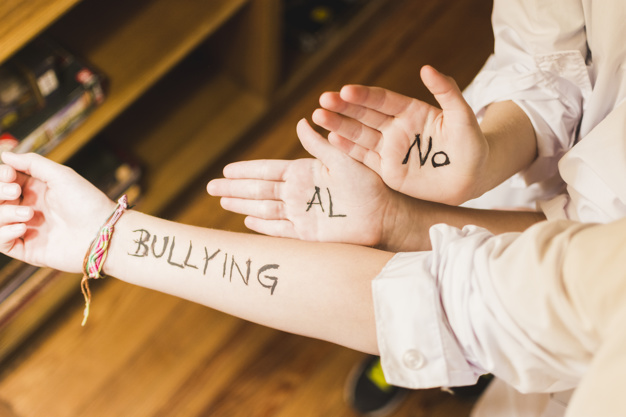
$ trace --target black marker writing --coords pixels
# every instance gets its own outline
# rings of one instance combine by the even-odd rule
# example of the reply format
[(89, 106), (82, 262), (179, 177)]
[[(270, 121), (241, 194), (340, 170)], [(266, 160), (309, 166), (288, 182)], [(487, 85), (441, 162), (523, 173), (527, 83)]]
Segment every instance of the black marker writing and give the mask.
[(205, 265), (203, 271), (203, 275), (206, 275), (208, 264), (208, 263), (222, 250), (218, 249), (210, 256), (208, 254), (208, 250), (205, 246), (204, 250), (205, 252), (204, 262), (205, 260)]
[(247, 260), (246, 265), (247, 267), (245, 277), (241, 270), (239, 266), (235, 261), (235, 259), (233, 255), (231, 260), (230, 277), (230, 281), (232, 282), (233, 273), (233, 269), (236, 267), (237, 271), (241, 277), (246, 286), (247, 285), (248, 285), (250, 273), (250, 269), (251, 261), (250, 259)]
[(328, 195), (329, 199), (329, 206), (330, 204), (329, 213), (329, 217), (346, 217), (346, 215), (344, 214), (334, 214), (333, 211), (333, 206), (332, 197), (329, 188), (327, 188)]
[(171, 265), (174, 266), (181, 268), (184, 268), (184, 265), (173, 262), (172, 259), (174, 251), (175, 245), (175, 237), (172, 237), (172, 241), (171, 243), (170, 250), (167, 262)]
[(157, 255), (156, 250), (155, 252), (155, 247), (157, 240), (157, 236), (153, 236), (152, 244), (151, 247), (152, 253), (156, 258), (160, 258), (165, 252), (168, 245), (169, 238), (170, 237), (166, 236), (163, 241), (163, 246), (161, 252)]
[(441, 151), (434, 154), (431, 161), (434, 168), (440, 167), (443, 166), (450, 164), (450, 161), (448, 155), (444, 152)]
[[(430, 154), (432, 150), (432, 137), (429, 137), (428, 146), (424, 155), (422, 152), (420, 134), (416, 134), (415, 139), (409, 148), (405, 157), (402, 162), (403, 166), (408, 163), (412, 148), (416, 146), (419, 155), (420, 167), (424, 166), (428, 160)], [(431, 159), (431, 163), (434, 168), (436, 168), (450, 164), (450, 160), (447, 154), (443, 151), (439, 151), (434, 153)]]
[(143, 257), (147, 256), (149, 252), (149, 248), (146, 243), (150, 238), (150, 233), (146, 230), (142, 229), (138, 229), (133, 232), (140, 232), (140, 237), (133, 241), (137, 244), (137, 248), (135, 253), (128, 255), (139, 257)]
[[(307, 202), (306, 212), (308, 212), (314, 204), (319, 205), (322, 212), (325, 212), (324, 207), (320, 193), (320, 188), (317, 186), (315, 186), (315, 190), (311, 200)], [(346, 214), (335, 214), (333, 209), (333, 205), (332, 196), (329, 188), (326, 188), (328, 196), (329, 204), (329, 213), (328, 217), (332, 218), (337, 217), (346, 217)]]
[[(308, 212), (314, 204), (315, 204), (319, 205), (322, 211), (323, 212), (324, 212), (323, 203), (322, 205), (320, 194), (320, 188), (316, 186), (315, 187), (315, 191), (310, 201), (307, 202), (308, 205), (306, 211)], [(316, 201), (316, 198), (318, 202), (314, 202)]]
[(164, 264), (180, 269), (199, 269), (196, 262), (201, 258), (204, 263), (201, 274), (206, 277), (210, 265), (214, 265), (212, 270), (224, 278), (228, 277), (229, 282), (233, 283), (233, 277), (239, 277), (245, 286), (249, 286), (252, 270), (257, 269), (257, 281), (264, 288), (269, 289), (272, 296), (279, 280), (277, 276), (267, 275), (266, 271), (279, 269), (279, 264), (263, 264), (255, 268), (252, 259), (248, 258), (244, 263), (237, 260), (235, 255), (224, 252), (223, 262), (211, 263), (223, 251), (219, 248), (211, 251), (205, 246), (200, 252), (194, 247), (193, 241), (189, 241), (188, 246), (176, 246), (176, 236), (164, 236), (161, 240), (144, 228), (132, 231), (140, 235), (132, 241), (135, 245), (134, 251), (127, 253), (130, 257), (162, 259), (167, 251), (168, 255)]
[(274, 295), (273, 294), (276, 287), (278, 281), (278, 277), (265, 275), (264, 274), (263, 279), (271, 282), (271, 284), (265, 284), (261, 279), (261, 274), (268, 270), (273, 269), (278, 269), (280, 265), (272, 264), (268, 264), (259, 269), (257, 276), (257, 281), (264, 287), (270, 289), (270, 294)]

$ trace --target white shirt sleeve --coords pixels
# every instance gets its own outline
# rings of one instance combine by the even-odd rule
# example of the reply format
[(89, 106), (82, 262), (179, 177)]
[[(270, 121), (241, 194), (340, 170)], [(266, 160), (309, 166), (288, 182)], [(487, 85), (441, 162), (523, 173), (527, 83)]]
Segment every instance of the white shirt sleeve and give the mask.
[(618, 106), (589, 132), (586, 137), (565, 155), (558, 164), (560, 174), (567, 185), (567, 193), (545, 202), (539, 203), (548, 220), (565, 218), (585, 222), (596, 222), (605, 223), (626, 217), (626, 191), (622, 182), (626, 175), (626, 143), (623, 139), (626, 135), (626, 101)]
[(570, 238), (581, 226), (572, 226), (571, 222), (541, 222), (522, 234), (513, 233), (494, 236), (485, 229), (469, 226), (461, 230), (445, 225), (431, 227), (432, 252), (402, 253), (393, 258), (373, 282), (373, 292), (381, 362), (388, 382), (411, 388), (424, 388), (472, 384), (481, 373), (492, 373), (522, 392), (553, 392), (572, 388), (578, 383), (588, 364), (593, 346), (593, 337), (585, 332), (559, 283), (564, 255)]
[(591, 83), (585, 62), (587, 51), (583, 11), (579, 1), (565, 0), (544, 1), (540, 0), (495, 0), (492, 21), (495, 39), (494, 53), (474, 80), (464, 93), (466, 98), (480, 119), (489, 104), (497, 101), (512, 100), (524, 110), (533, 124), (538, 139), (538, 159), (521, 175), (528, 185), (557, 175), (557, 161), (574, 143), (585, 100), (591, 93)]

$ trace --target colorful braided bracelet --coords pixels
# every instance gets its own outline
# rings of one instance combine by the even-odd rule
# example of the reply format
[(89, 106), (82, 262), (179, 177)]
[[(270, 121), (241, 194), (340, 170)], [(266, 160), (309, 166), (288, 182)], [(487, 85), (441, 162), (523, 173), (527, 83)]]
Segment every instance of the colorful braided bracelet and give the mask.
[(118, 201), (118, 204), (115, 210), (107, 220), (96, 237), (92, 242), (83, 262), (83, 277), (81, 281), (81, 289), (86, 303), (82, 325), (85, 325), (88, 317), (91, 300), (91, 293), (89, 287), (88, 280), (103, 278), (102, 269), (108, 253), (109, 244), (114, 231), (114, 226), (128, 206), (127, 196), (123, 195)]

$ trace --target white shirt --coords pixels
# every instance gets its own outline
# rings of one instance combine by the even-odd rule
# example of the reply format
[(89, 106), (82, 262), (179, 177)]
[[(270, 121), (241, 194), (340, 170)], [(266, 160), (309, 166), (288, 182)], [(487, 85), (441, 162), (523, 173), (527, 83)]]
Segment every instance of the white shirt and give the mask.
[[(591, 158), (586, 158), (578, 148), (565, 155), (576, 143), (583, 141), (596, 126), (626, 98), (626, 28), (622, 23), (626, 17), (626, 3), (622, 0), (605, 0), (593, 2), (589, 0), (495, 0), (492, 20), (495, 40), (494, 53), (464, 94), (480, 119), (487, 105), (495, 101), (513, 100), (526, 112), (534, 126), (538, 142), (538, 158), (530, 167), (492, 192), (466, 205), (472, 207), (487, 207), (503, 205), (534, 206), (536, 201), (549, 200), (560, 194), (559, 198), (539, 205), (550, 218), (566, 218), (584, 221), (609, 221), (614, 215), (606, 215), (606, 211), (615, 211), (604, 205), (616, 190), (604, 190), (601, 184), (626, 173), (626, 156), (623, 152), (614, 154), (611, 163), (597, 164), (593, 171), (586, 166)], [(617, 206), (618, 211), (623, 213), (623, 206)], [(599, 145), (587, 144), (596, 149)]]
[[(472, 384), (481, 373), (491, 372), (522, 392), (551, 392), (577, 387), (601, 341), (569, 299), (560, 280), (568, 245), (576, 227), (549, 222), (535, 226), (523, 234), (514, 233), (495, 236), (483, 229), (471, 226), (460, 230), (442, 224), (431, 228), (432, 252), (397, 254), (373, 282), (373, 289), (380, 354), (386, 378), (392, 384), (415, 388)], [(626, 97), (626, 4), (625, 0), (533, 0), (495, 0), (493, 17), (495, 52), (465, 94), (479, 116), (490, 102), (513, 99), (530, 117), (538, 137), (539, 158), (534, 164), (500, 189), (510, 189), (523, 181), (531, 188), (517, 188), (523, 192), (522, 200), (546, 199), (542, 206), (548, 218), (606, 222), (626, 215), (626, 104), (620, 106)], [(494, 203), (486, 196), (480, 203)]]

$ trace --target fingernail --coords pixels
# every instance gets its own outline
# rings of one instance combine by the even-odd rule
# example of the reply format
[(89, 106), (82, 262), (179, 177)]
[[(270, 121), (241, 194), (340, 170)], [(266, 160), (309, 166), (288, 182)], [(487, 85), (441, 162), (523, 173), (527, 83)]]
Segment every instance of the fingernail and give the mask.
[(4, 193), (10, 196), (18, 196), (19, 194), (19, 188), (17, 184), (5, 184), (2, 189)]
[(26, 207), (18, 207), (16, 210), (16, 214), (17, 216), (25, 218), (30, 216), (30, 208)]

